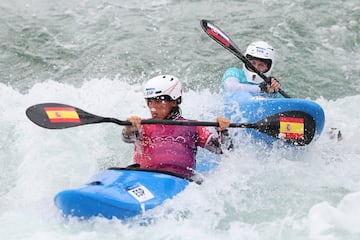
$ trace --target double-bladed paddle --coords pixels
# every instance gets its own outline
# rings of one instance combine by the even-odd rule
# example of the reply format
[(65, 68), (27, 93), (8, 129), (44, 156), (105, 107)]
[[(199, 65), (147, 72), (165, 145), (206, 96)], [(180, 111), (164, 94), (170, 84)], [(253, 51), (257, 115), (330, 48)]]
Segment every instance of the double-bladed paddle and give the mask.
[[(285, 111), (267, 117), (254, 123), (231, 123), (229, 127), (234, 128), (249, 128), (258, 130), (260, 132), (293, 145), (302, 146), (309, 144), (314, 137), (316, 124), (313, 118), (307, 113), (300, 111)], [(41, 127), (49, 129), (61, 129), (79, 126), (89, 124), (108, 122), (120, 125), (131, 125), (130, 121), (124, 121), (113, 118), (98, 116), (84, 111), (78, 108), (64, 104), (56, 103), (44, 103), (31, 106), (26, 111), (26, 115), (32, 122)], [(218, 126), (218, 122), (213, 122), (186, 120), (177, 121), (169, 120), (156, 120), (150, 119), (141, 121), (142, 124), (182, 125), (183, 126)]]
[[(241, 51), (238, 47), (221, 29), (211, 22), (206, 20), (201, 20), (200, 23), (203, 30), (213, 39), (226, 49), (233, 53), (238, 58), (250, 69), (260, 76), (266, 83), (270, 84), (270, 79), (257, 69), (256, 68), (241, 52)], [(278, 92), (286, 98), (290, 98), (290, 96), (282, 90), (280, 88)]]

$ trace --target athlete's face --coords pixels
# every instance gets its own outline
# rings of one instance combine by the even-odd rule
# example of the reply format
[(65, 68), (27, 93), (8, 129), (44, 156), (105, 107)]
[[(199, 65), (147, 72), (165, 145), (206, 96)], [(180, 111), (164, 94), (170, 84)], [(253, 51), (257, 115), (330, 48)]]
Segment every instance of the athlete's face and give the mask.
[(147, 100), (147, 104), (153, 119), (158, 120), (162, 120), (166, 118), (170, 113), (173, 107), (175, 107), (177, 103), (176, 102), (175, 100), (167, 100), (155, 98), (148, 98), (150, 99), (145, 99)]
[[(259, 71), (262, 73), (266, 73), (264, 72), (268, 71), (268, 67), (267, 63), (259, 59), (254, 58), (254, 59), (249, 60), (252, 65)], [(252, 71), (250, 68), (249, 71)]]

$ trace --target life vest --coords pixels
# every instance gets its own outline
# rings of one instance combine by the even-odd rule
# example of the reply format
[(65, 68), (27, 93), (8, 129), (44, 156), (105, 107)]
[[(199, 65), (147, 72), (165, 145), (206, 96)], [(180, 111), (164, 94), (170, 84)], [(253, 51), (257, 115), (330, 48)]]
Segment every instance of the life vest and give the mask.
[[(135, 143), (135, 147), (134, 162), (140, 164), (140, 168), (145, 168), (169, 171), (187, 176), (191, 176), (192, 175), (196, 165), (197, 146), (204, 147), (212, 133), (204, 127), (167, 125), (149, 124), (143, 124), (137, 141)], [(181, 117), (175, 120), (185, 120)]]
[[(248, 81), (245, 74), (244, 70), (236, 67), (229, 67), (225, 72), (221, 80), (222, 84), (222, 90), (225, 95), (226, 93), (224, 86), (224, 83), (226, 79), (231, 78), (235, 78), (241, 84), (245, 84), (257, 86), (260, 84), (253, 83)], [(284, 98), (284, 96), (279, 93), (257, 93), (253, 95), (260, 96), (261, 96), (273, 98)]]
[[(235, 67), (230, 67), (232, 68), (227, 69), (223, 75), (221, 82), (223, 83), (226, 79), (232, 77), (232, 78), (236, 78), (240, 83), (250, 84), (254, 84), (247, 81), (245, 74), (243, 70)], [(257, 85), (256, 83), (255, 85)]]

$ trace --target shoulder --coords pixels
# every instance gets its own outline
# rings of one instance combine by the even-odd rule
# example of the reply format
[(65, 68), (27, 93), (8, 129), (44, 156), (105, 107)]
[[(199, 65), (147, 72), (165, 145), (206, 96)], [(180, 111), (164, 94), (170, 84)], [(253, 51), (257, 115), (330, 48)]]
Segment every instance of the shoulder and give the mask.
[(241, 79), (245, 77), (243, 70), (236, 67), (230, 67), (232, 68), (228, 68), (223, 75), (222, 80), (223, 81), (224, 81), (228, 78), (234, 78)]
[(197, 130), (198, 134), (199, 137), (206, 138), (206, 139), (211, 135), (214, 133), (207, 128), (208, 127), (201, 126), (197, 126)]

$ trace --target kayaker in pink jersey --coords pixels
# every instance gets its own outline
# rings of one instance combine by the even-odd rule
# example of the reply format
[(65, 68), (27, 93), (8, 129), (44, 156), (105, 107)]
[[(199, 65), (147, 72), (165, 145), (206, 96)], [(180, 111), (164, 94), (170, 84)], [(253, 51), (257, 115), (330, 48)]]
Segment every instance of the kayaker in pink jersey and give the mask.
[[(141, 125), (141, 118), (138, 116), (132, 116), (126, 119), (133, 125), (124, 127), (122, 133), (123, 140), (128, 143), (134, 143), (135, 147), (134, 162), (143, 168), (168, 171), (189, 177), (193, 175), (196, 167), (196, 155), (198, 146), (206, 149), (217, 154), (221, 154), (222, 152), (220, 140), (223, 136), (228, 135), (226, 130), (230, 123), (228, 119), (224, 117), (218, 117), (216, 120), (219, 125), (216, 129), (220, 135), (215, 134), (205, 127), (199, 126), (161, 125), (157, 124), (147, 124)], [(178, 78), (170, 75), (160, 75), (149, 80), (145, 86), (144, 95), (153, 120), (185, 120), (182, 116), (181, 110), (179, 106), (182, 101), (182, 90), (181, 83)]]

